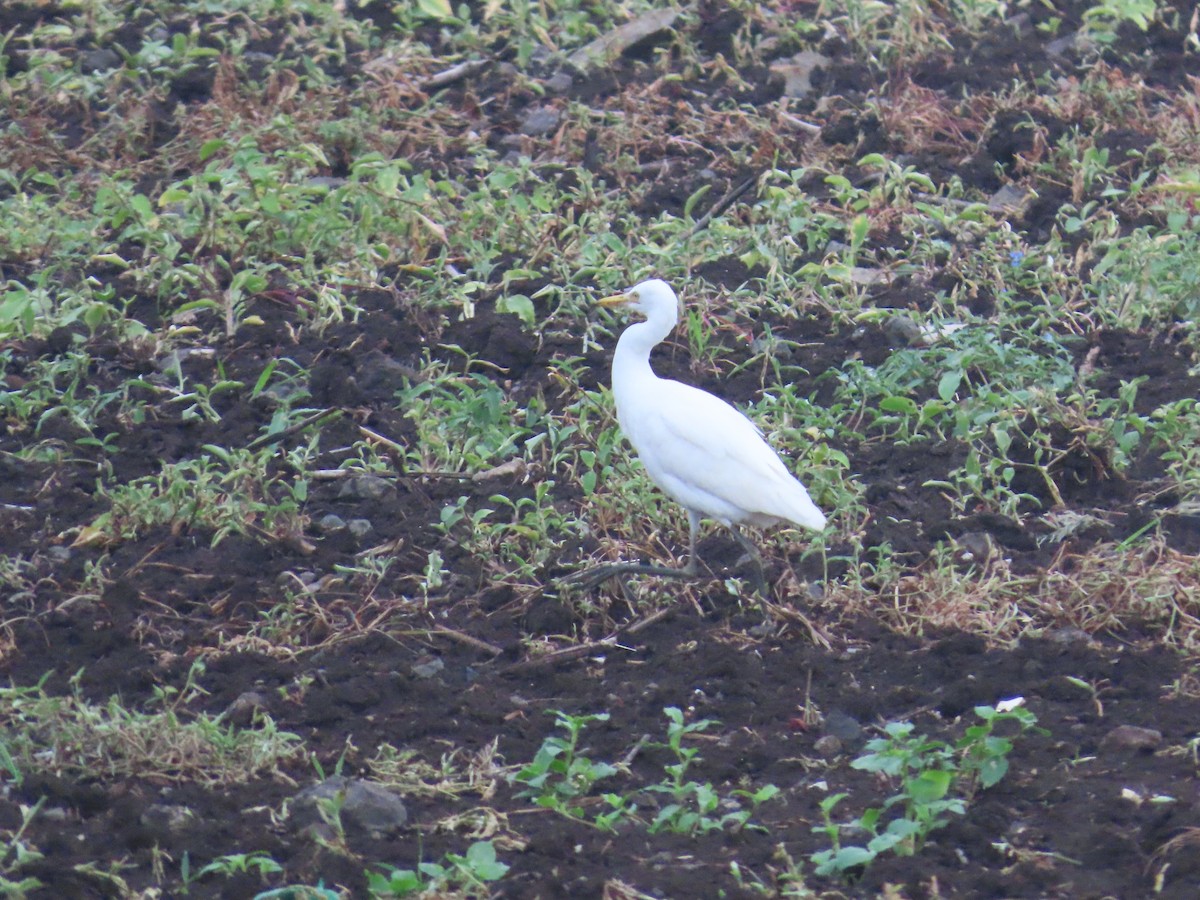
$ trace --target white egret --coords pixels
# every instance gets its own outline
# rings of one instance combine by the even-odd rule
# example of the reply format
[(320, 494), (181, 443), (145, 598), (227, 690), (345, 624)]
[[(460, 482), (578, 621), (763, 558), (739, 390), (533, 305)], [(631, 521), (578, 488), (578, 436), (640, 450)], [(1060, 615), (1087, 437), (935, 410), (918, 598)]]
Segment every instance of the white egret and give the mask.
[(624, 293), (599, 300), (604, 307), (628, 306), (646, 318), (628, 327), (620, 336), (612, 363), (612, 387), (620, 426), (656, 485), (686, 509), (690, 526), (688, 563), (681, 569), (635, 564), (606, 565), (582, 575), (591, 586), (611, 576), (635, 572), (674, 576), (699, 575), (696, 547), (701, 517), (708, 517), (728, 527), (756, 564), (759, 591), (766, 596), (761, 559), (753, 543), (740, 532), (737, 525), (770, 526), (784, 521), (819, 531), (826, 526), (826, 518), (750, 419), (725, 401), (699, 388), (656, 376), (649, 363), (651, 349), (665, 339), (678, 322), (678, 299), (673, 289), (661, 279), (643, 281)]

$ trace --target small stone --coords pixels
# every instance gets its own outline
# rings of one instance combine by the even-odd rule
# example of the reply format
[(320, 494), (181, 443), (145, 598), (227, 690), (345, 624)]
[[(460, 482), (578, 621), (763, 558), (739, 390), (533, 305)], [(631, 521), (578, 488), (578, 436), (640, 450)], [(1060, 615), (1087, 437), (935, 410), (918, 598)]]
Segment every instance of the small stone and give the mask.
[(768, 620), (749, 627), (746, 632), (750, 637), (758, 639), (764, 639), (768, 638), (775, 633), (775, 627), (773, 623)]
[(157, 833), (165, 833), (178, 834), (186, 830), (194, 819), (195, 815), (191, 809), (186, 806), (175, 804), (153, 804), (144, 811), (140, 818), (141, 824), (147, 828)]
[(1047, 44), (1044, 52), (1048, 57), (1062, 58), (1073, 52), (1083, 49), (1090, 41), (1079, 32), (1072, 32), (1055, 38)]
[(392, 396), (414, 376), (414, 370), (391, 357), (378, 351), (371, 351), (363, 357), (356, 370), (355, 379), (362, 390), (370, 394)]
[(249, 691), (243, 693), (236, 698), (225, 711), (224, 716), (228, 722), (239, 727), (246, 727), (252, 724), (257, 711), (266, 711), (266, 699), (264, 695), (258, 692)]
[(898, 315), (889, 317), (884, 323), (883, 330), (888, 339), (890, 345), (894, 348), (900, 348), (920, 345), (923, 341), (923, 335), (919, 324), (907, 316)]
[(206, 361), (215, 358), (215, 349), (202, 347), (190, 348), (176, 348), (155, 361), (155, 367), (159, 372), (171, 373), (179, 370), (182, 365), (193, 360)]
[(373, 524), (369, 519), (361, 518), (356, 518), (347, 521), (346, 525), (351, 534), (357, 539), (363, 538), (373, 530)]
[(816, 740), (814, 744), (814, 750), (822, 757), (826, 759), (832, 759), (842, 754), (844, 750), (844, 744), (842, 740), (836, 736), (831, 734), (827, 734)]
[(328, 534), (336, 533), (344, 531), (348, 528), (347, 523), (340, 517), (334, 514), (327, 514), (320, 519), (317, 524), (317, 529), (323, 533)]
[(334, 776), (299, 792), (294, 799), (292, 822), (295, 828), (321, 830), (322, 821), (318, 809), (318, 804), (329, 803), (337, 806), (341, 822), (347, 826), (361, 829), (372, 835), (385, 835), (395, 832), (405, 825), (408, 819), (407, 807), (396, 793), (376, 783), (342, 776)]
[(444, 662), (438, 657), (433, 657), (422, 662), (413, 665), (411, 670), (415, 676), (425, 679), (431, 678), (443, 671), (446, 668)]
[(339, 499), (355, 499), (380, 500), (394, 489), (392, 484), (379, 476), (367, 474), (349, 479), (341, 488), (339, 492)]
[(987, 207), (989, 212), (1007, 214), (1018, 213), (1022, 212), (1036, 195), (1034, 191), (1027, 187), (1014, 184), (1007, 184), (1000, 188), (988, 201)]
[(562, 94), (567, 92), (573, 87), (573, 78), (566, 70), (559, 70), (545, 82), (544, 86), (547, 91), (551, 93)]
[(72, 558), (73, 552), (69, 547), (63, 546), (53, 546), (47, 549), (46, 554), (47, 558), (53, 563), (59, 565), (64, 564)]
[(868, 287), (886, 280), (886, 275), (882, 270), (874, 268), (857, 266), (852, 266), (849, 271), (849, 278), (852, 283), (864, 287)]
[(1042, 637), (1052, 642), (1065, 645), (1077, 644), (1088, 645), (1094, 643), (1092, 636), (1082, 629), (1075, 627), (1062, 627), (1047, 630)]
[(847, 743), (858, 741), (862, 736), (863, 730), (861, 725), (854, 718), (839, 710), (833, 710), (825, 717), (824, 728), (826, 735), (834, 736)]
[(528, 112), (521, 124), (519, 129), (522, 134), (529, 136), (539, 136), (547, 134), (555, 130), (561, 121), (561, 112), (551, 107), (541, 107)]
[(256, 77), (266, 71), (275, 62), (275, 56), (261, 51), (247, 50), (241, 53), (241, 61), (250, 69), (252, 74)]
[(984, 564), (993, 554), (993, 544), (990, 535), (985, 532), (967, 532), (954, 541), (957, 546), (956, 561), (965, 564)]
[(93, 49), (84, 54), (80, 61), (81, 71), (86, 74), (105, 71), (117, 68), (122, 65), (122, 60), (119, 54), (109, 48)]
[(1162, 733), (1154, 729), (1131, 725), (1120, 725), (1108, 732), (1102, 740), (1100, 746), (1101, 750), (1114, 751), (1125, 751), (1148, 752), (1152, 751), (1162, 744), (1163, 738)]
[(653, 9), (603, 35), (583, 47), (576, 50), (568, 58), (568, 64), (578, 70), (585, 71), (612, 63), (628, 49), (671, 27), (680, 12), (672, 9)]

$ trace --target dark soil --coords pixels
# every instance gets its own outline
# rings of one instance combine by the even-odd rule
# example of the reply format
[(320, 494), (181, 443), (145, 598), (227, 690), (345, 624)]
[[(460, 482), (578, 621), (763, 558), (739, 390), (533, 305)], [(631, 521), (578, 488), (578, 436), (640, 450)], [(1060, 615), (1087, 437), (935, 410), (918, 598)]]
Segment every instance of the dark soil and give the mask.
[[(212, 445), (241, 447), (259, 437), (273, 410), (240, 391), (218, 399), (219, 423), (184, 421), (174, 404), (138, 429), (111, 420), (116, 452), (74, 450), (78, 429), (64, 416), (45, 420), (37, 437), (73, 448), (51, 463), (18, 460), (28, 433), (0, 432), (0, 551), (28, 561), (36, 575), (34, 595), (4, 598), (7, 636), (0, 668), (8, 681), (66, 694), (73, 675), (87, 698), (147, 709), (158, 685), (180, 686), (199, 652), (208, 660), (191, 712), (221, 712), (252, 691), (281, 729), (296, 733), (325, 771), (365, 776), (380, 744), (416, 751), (425, 762), (484, 751), (494, 739), (506, 765), (528, 763), (554, 726), (545, 710), (612, 714), (585, 733), (586, 754), (599, 761), (632, 758), (631, 773), (603, 786), (621, 792), (658, 779), (669, 757), (653, 744), (631, 754), (640, 736), (663, 740), (667, 705), (715, 721), (692, 774), (723, 792), (774, 783), (782, 792), (754, 817), (763, 828), (683, 839), (629, 826), (612, 835), (534, 807), (506, 784), (493, 796), (411, 795), (408, 826), (387, 836), (348, 832), (349, 853), (334, 853), (272, 816), (299, 788), (278, 777), (218, 789), (166, 779), (45, 777), (32, 772), (0, 797), (0, 827), (15, 829), (20, 805), (47, 799), (26, 837), (46, 858), (22, 871), (43, 881), (47, 898), (123, 896), (85, 864), (111, 860), (133, 893), (150, 891), (165, 857), (164, 896), (182, 896), (177, 865), (186, 852), (193, 872), (220, 855), (264, 850), (286, 870), (269, 878), (205, 876), (188, 897), (249, 897), (274, 885), (322, 882), (365, 897), (364, 867), (380, 861), (408, 868), (464, 849), (470, 834), (433, 827), (452, 814), (489, 806), (503, 817), (492, 836), (511, 871), (493, 887), (498, 897), (616, 897), (616, 881), (661, 898), (759, 896), (731, 875), (730, 863), (776, 887), (784, 850), (807, 872), (807, 885), (853, 896), (958, 897), (1194, 897), (1200, 895), (1200, 841), (1174, 840), (1200, 829), (1194, 746), (1200, 709), (1189, 660), (1131, 633), (1087, 635), (1066, 627), (1004, 649), (962, 632), (899, 636), (869, 617), (847, 618), (801, 586), (822, 575), (814, 561), (768, 560), (769, 575), (830, 646), (815, 642), (808, 626), (734, 603), (718, 582), (695, 589), (663, 582), (662, 595), (696, 598), (619, 640), (554, 662), (529, 651), (571, 645), (562, 635), (597, 641), (640, 618), (612, 589), (602, 621), (561, 600), (552, 585), (585, 562), (589, 546), (572, 547), (541, 575), (548, 588), (489, 583), (487, 568), (434, 528), (444, 507), (466, 494), (475, 509), (493, 495), (531, 496), (528, 479), (504, 475), (479, 483), (400, 472), (379, 497), (345, 497), (342, 482), (313, 483), (304, 511), (310, 524), (329, 514), (372, 522), (367, 539), (318, 532), (271, 543), (191, 529), (160, 530), (105, 550), (71, 542), (108, 504), (95, 491), (99, 464), (123, 482)], [(357, 295), (362, 317), (317, 335), (298, 326), (298, 306), (263, 296), (249, 310), (266, 321), (184, 364), (191, 377), (255, 382), (267, 360), (285, 357), (310, 370), (313, 405), (344, 410), (320, 425), (323, 454), (359, 441), (361, 424), (403, 445), (415, 432), (393, 396), (428, 355), (459, 363), (458, 345), (516, 399), (559, 396), (552, 370), (578, 343), (531, 332), (484, 301), (473, 320), (452, 323), (411, 309), (400, 273), (395, 282)], [(850, 883), (817, 880), (806, 858), (829, 843), (813, 831), (828, 793), (848, 791), (847, 817), (886, 797), (886, 785), (846, 765), (885, 721), (909, 719), (928, 735), (954, 741), (973, 720), (972, 707), (1022, 695), (1047, 732), (1018, 741), (1008, 777), (976, 798), (915, 857), (884, 856)], [(815, 97), (792, 106), (852, 159), (868, 152), (910, 153), (876, 114), (898, 87), (928, 89), (945, 104), (1046, 78), (1081, 78), (1088, 62), (1035, 26), (1050, 14), (1034, 3), (1015, 26), (922, 60), (911, 72), (884, 71), (831, 44)], [(1038, 571), (1053, 555), (1028, 528), (993, 514), (958, 517), (936, 487), (965, 452), (955, 444), (901, 446), (879, 441), (843, 448), (868, 491), (867, 547), (888, 544), (917, 569), (943, 540), (985, 532), (1019, 572)], [(1038, 110), (978, 119), (969, 154), (936, 148), (910, 158), (911, 165), (985, 195), (1025, 171), (1022, 159), (1078, 123)], [(1200, 389), (1188, 351), (1141, 333), (1089, 335), (1100, 390), (1151, 374), (1139, 398), (1147, 408)], [(351, 564), (363, 548), (392, 545), (395, 563), (378, 586), (332, 578), (304, 596), (320, 609), (291, 657), (227, 639), (272, 609), (293, 579)], [(1157, 466), (1149, 455), (1124, 482), (1067, 460), (1060, 475), (1070, 509), (1107, 515), (1077, 546), (1134, 535), (1155, 510), (1145, 496)], [(107, 391), (146, 370), (134, 347), (82, 330), (9, 345), (8, 389), (19, 390), (22, 368), (84, 348), (93, 359), (88, 383)], [(886, 330), (811, 319), (760, 322), (788, 339), (815, 346), (806, 385), (820, 397), (824, 373), (853, 358), (882, 361), (895, 347)], [(1146, 35), (1126, 28), (1103, 64), (1167, 90), (1188, 90), (1183, 35), (1158, 24)], [(489, 109), (498, 147), (531, 101), (496, 67), (437, 100)], [(603, 76), (575, 75), (570, 95), (597, 107), (648, 80), (649, 49), (639, 47)], [(693, 371), (682, 343), (657, 357), (658, 369), (740, 401), (754, 399), (760, 383)], [(769, 103), (782, 89), (768, 70), (740, 73), (753, 89), (745, 97), (716, 79), (690, 83), (692, 103)], [(692, 166), (664, 174), (647, 205), (678, 212), (697, 187)], [(706, 5), (703, 47), (715, 54), (744, 23), (740, 14)], [(1046, 184), (1014, 229), (1036, 236), (1053, 227), (1055, 185)], [(1200, 544), (1197, 517), (1172, 516), (1163, 523), (1167, 547), (1194, 554)], [(451, 576), (429, 602), (412, 598), (431, 549), (445, 558)], [(935, 288), (895, 283), (871, 298), (881, 308), (921, 307)], [(0, 34), (55, 18), (54, 5), (30, 4), (0, 12)], [(212, 78), (180, 81), (166, 110), (209, 103)], [(1159, 731), (1162, 745), (1130, 750), (1105, 736), (1129, 724)], [(756, 275), (732, 257), (702, 274), (713, 284), (738, 286)], [(701, 549), (714, 566), (736, 566), (737, 546), (715, 531)], [(1119, 122), (1091, 124), (1122, 148), (1142, 149), (1145, 137)], [(151, 808), (185, 805), (195, 816), (178, 829), (157, 826)], [(586, 358), (585, 388), (606, 383), (609, 347)], [(67, 147), (92, 126), (81, 115), (52, 123)], [(98, 596), (87, 593), (88, 565), (103, 558), (106, 576)], [(286, 770), (301, 787), (318, 779), (309, 758)], [(617, 178), (602, 150), (588, 144), (595, 173)], [(170, 139), (178, 125), (165, 119), (144, 152)], [(745, 174), (717, 171), (713, 199)], [(553, 501), (567, 506), (581, 499), (561, 482)], [(1082, 5), (1071, 3), (1062, 32), (1077, 26)], [(386, 21), (388, 4), (372, 4), (360, 13)]]

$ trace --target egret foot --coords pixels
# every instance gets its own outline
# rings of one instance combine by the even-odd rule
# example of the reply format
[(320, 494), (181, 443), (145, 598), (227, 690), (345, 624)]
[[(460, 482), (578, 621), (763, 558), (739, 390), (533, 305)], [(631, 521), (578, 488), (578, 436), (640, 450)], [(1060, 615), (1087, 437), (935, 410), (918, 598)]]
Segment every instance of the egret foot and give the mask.
[(700, 572), (692, 565), (682, 568), (673, 568), (637, 563), (615, 563), (599, 565), (569, 576), (562, 582), (578, 586), (585, 592), (593, 590), (606, 580), (630, 574), (639, 574), (675, 578), (702, 578), (709, 577)]
[(771, 593), (766, 580), (764, 566), (762, 558), (755, 545), (736, 527), (730, 525), (729, 529), (745, 551), (754, 568), (753, 579), (756, 591), (764, 601), (771, 601)]

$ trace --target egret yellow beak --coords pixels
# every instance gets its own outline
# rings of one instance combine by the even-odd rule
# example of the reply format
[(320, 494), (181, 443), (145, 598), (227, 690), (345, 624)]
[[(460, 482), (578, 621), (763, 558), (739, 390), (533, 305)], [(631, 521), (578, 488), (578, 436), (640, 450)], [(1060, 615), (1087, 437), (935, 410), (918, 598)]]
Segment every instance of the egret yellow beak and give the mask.
[(624, 293), (605, 297), (597, 301), (598, 305), (603, 306), (607, 308), (620, 306), (634, 302), (635, 298), (631, 292)]

